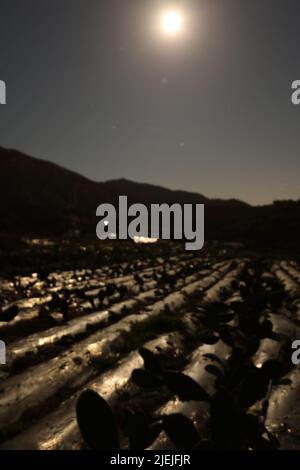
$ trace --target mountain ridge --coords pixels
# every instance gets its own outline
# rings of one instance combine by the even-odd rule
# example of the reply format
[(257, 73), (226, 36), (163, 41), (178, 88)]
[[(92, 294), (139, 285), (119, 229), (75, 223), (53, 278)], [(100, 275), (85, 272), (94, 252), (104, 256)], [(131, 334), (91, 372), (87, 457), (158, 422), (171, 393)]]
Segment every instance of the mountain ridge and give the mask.
[(281, 244), (284, 240), (296, 242), (300, 236), (300, 201), (276, 201), (272, 204), (264, 206), (254, 206), (236, 199), (210, 199), (199, 193), (171, 189), (148, 183), (141, 183), (122, 178), (101, 182), (97, 182), (54, 163), (32, 157), (19, 151), (0, 147), (0, 194), (2, 202), (0, 206), (1, 227), (0, 232), (18, 235), (33, 234), (43, 236), (60, 236), (75, 229), (83, 233), (94, 234), (97, 221), (96, 210), (101, 203), (117, 204), (119, 195), (128, 195), (128, 204), (141, 203), (148, 205), (155, 203), (205, 204), (205, 229), (207, 238), (229, 240), (263, 240), (266, 244), (277, 240)]

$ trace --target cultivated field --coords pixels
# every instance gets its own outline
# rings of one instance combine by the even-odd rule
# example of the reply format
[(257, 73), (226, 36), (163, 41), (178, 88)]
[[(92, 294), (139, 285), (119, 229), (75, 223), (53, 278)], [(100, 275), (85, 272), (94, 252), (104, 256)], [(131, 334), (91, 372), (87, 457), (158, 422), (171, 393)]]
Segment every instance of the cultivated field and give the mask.
[(183, 253), (172, 256), (156, 256), (104, 267), (3, 278), (1, 284), (0, 338), (7, 344), (7, 364), (0, 367), (0, 449), (38, 449), (45, 450), (90, 448), (103, 449), (161, 449), (224, 448), (243, 449), (300, 448), (300, 368), (292, 365), (292, 341), (300, 337), (300, 267), (295, 262), (280, 260), (264, 262), (255, 258), (200, 255)]

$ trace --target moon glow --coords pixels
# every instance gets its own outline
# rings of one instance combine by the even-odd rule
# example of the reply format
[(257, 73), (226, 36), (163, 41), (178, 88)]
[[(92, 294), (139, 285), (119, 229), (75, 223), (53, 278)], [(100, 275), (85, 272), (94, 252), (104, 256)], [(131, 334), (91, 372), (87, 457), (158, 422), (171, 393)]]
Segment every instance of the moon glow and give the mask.
[(169, 35), (174, 35), (178, 34), (181, 30), (183, 25), (183, 18), (181, 14), (177, 11), (170, 11), (165, 13), (162, 17), (162, 28), (165, 33)]

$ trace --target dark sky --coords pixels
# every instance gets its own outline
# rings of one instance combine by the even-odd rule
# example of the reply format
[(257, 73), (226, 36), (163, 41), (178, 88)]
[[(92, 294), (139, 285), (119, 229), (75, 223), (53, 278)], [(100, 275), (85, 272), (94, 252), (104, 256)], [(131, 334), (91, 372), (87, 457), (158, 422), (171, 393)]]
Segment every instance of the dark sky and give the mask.
[[(50, 160), (99, 181), (122, 177), (180, 189), (194, 190), (210, 197), (236, 197), (252, 203), (263, 204), (273, 199), (300, 198), (300, 108), (291, 104), (291, 82), (300, 78), (300, 0), (0, 0), (0, 78), (7, 83), (7, 106), (0, 106), (0, 145), (17, 148), (37, 157)], [(182, 31), (175, 38), (166, 37), (158, 27), (160, 15), (167, 9), (182, 9), (184, 22)]]

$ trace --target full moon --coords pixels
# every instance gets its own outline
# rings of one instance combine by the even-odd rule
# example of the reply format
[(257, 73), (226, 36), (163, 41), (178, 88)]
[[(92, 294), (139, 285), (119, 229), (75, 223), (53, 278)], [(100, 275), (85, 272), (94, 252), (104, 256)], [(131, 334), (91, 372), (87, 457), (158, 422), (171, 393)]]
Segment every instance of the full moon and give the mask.
[(178, 12), (174, 11), (170, 11), (170, 12), (165, 13), (162, 18), (162, 26), (164, 31), (168, 34), (173, 35), (177, 33), (181, 30), (183, 22), (183, 18), (181, 14)]

